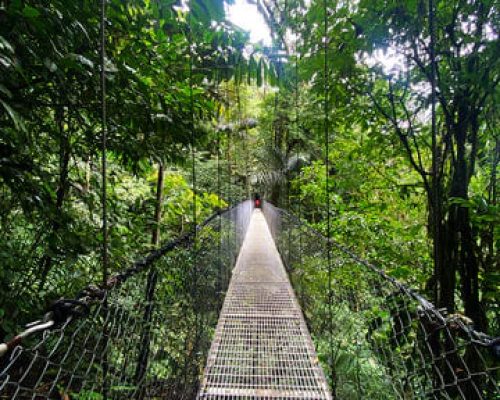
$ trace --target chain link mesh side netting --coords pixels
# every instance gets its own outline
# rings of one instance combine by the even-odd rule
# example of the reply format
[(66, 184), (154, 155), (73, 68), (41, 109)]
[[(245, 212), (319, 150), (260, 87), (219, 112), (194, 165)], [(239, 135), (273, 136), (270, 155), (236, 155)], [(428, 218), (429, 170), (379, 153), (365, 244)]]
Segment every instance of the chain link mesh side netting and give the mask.
[(154, 261), (138, 269), (137, 264), (120, 277), (110, 279), (111, 287), (101, 291), (101, 296), (88, 301), (88, 315), (78, 318), (74, 313), (51, 328), (27, 338), (0, 359), (0, 399), (151, 399), (155, 398), (188, 399), (196, 397), (199, 380), (234, 263), (249, 222), (253, 205), (251, 201), (246, 201), (210, 219), (199, 228), (195, 240), (191, 236)]
[[(266, 218), (288, 271), (315, 343), (317, 351), (336, 398), (347, 399), (500, 399), (499, 379), (500, 371), (499, 361), (500, 341), (473, 330), (459, 315), (449, 315), (435, 308), (430, 302), (341, 246), (327, 239), (288, 212), (265, 203), (263, 208)], [(328, 266), (328, 246), (330, 246), (331, 262)], [(329, 291), (329, 274), (332, 287)]]

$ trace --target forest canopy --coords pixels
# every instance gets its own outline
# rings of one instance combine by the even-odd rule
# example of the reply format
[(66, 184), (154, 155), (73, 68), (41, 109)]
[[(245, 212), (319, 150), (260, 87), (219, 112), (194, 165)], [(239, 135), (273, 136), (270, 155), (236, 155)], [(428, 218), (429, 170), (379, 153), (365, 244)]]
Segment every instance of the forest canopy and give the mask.
[[(104, 71), (101, 67), (100, 7), (95, 1), (3, 0), (0, 6), (0, 338), (13, 336), (22, 325), (38, 317), (53, 300), (74, 295), (82, 286), (102, 281), (102, 132), (107, 133), (107, 229), (110, 272), (117, 272), (164, 241), (178, 237), (218, 209), (233, 205), (257, 192), (266, 200), (289, 211), (435, 302), (438, 307), (465, 316), (480, 332), (498, 333), (500, 287), (498, 173), (500, 152), (499, 119), (499, 9), (495, 0), (409, 1), (370, 0), (325, 2), (314, 0), (248, 0), (262, 13), (272, 32), (272, 46), (249, 42), (249, 34), (226, 19), (227, 0), (182, 1), (167, 0), (107, 0)], [(396, 61), (391, 69), (381, 62), (390, 53)], [(103, 124), (103, 98), (107, 118)]]

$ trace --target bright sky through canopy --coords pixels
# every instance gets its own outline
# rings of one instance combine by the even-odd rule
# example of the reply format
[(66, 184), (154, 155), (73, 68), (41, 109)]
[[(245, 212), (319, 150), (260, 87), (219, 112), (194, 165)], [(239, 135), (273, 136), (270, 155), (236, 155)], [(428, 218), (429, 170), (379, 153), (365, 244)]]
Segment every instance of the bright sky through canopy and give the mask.
[[(251, 4), (246, 0), (235, 0), (234, 4), (228, 6), (227, 11), (228, 19), (237, 26), (250, 33), (250, 42), (255, 43), (261, 41), (266, 45), (271, 45), (272, 43), (270, 30), (263, 17), (259, 12), (255, 4)], [(387, 51), (378, 50), (364, 61), (371, 65), (377, 63), (381, 63), (386, 73), (392, 73), (403, 68), (403, 59), (392, 48)]]
[(247, 0), (236, 0), (233, 5), (228, 6), (228, 11), (227, 13), (230, 21), (244, 30), (250, 32), (250, 41), (253, 43), (263, 41), (265, 45), (271, 45), (271, 38), (270, 31), (263, 17), (259, 12), (256, 5), (247, 3)]

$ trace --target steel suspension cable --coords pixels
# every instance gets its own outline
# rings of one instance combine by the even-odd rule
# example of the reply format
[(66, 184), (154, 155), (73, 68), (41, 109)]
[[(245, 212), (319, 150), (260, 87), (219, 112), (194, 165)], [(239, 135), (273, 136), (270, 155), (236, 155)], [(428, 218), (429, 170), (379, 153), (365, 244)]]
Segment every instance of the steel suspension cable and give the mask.
[[(102, 205), (102, 235), (103, 239), (102, 246), (102, 278), (103, 286), (106, 286), (108, 279), (108, 237), (107, 192), (107, 119), (106, 96), (106, 68), (105, 64), (106, 58), (106, 31), (105, 27), (106, 15), (106, 0), (101, 0), (100, 5), (100, 88), (101, 114), (101, 165), (102, 193), (101, 197)], [(108, 365), (107, 344), (109, 335), (108, 330), (107, 321), (103, 322), (103, 347), (104, 349), (102, 359), (103, 389), (103, 399), (106, 400), (108, 396), (108, 386), (107, 381)], [(108, 309), (107, 296), (104, 297), (103, 309)]]
[(101, 168), (102, 190), (101, 194), (102, 210), (102, 234), (103, 238), (102, 249), (102, 262), (103, 284), (106, 284), (108, 277), (108, 239), (107, 216), (107, 119), (106, 96), (105, 45), (105, 29), (106, 7), (106, 0), (101, 0), (100, 27), (100, 90), (101, 112)]
[(440, 269), (442, 266), (439, 260), (440, 255), (439, 242), (440, 230), (439, 226), (441, 217), (439, 202), (439, 181), (438, 162), (437, 136), (436, 113), (436, 71), (435, 48), (435, 19), (434, 0), (428, 0), (429, 14), (428, 13), (429, 24), (430, 44), (429, 48), (431, 69), (430, 73), (431, 93), (431, 129), (432, 141), (431, 145), (432, 149), (432, 212), (433, 235), (434, 237), (433, 244), (433, 253), (435, 274), (439, 277), (436, 281), (434, 299), (435, 303), (439, 305), (441, 300), (440, 278), (441, 273)]
[[(217, 117), (218, 125), (216, 131), (216, 167), (217, 171), (216, 175), (217, 187), (217, 206), (218, 210), (222, 210), (222, 198), (221, 175), (220, 150), (220, 136), (221, 104), (219, 104)], [(218, 277), (219, 283), (218, 282), (219, 287), (217, 289), (221, 298), (222, 289), (225, 285), (225, 279), (222, 258), (222, 215), (219, 215), (218, 220), (218, 232), (219, 234), (217, 244), (217, 249), (218, 269), (219, 273)], [(216, 85), (218, 91), (220, 89), (221, 81), (220, 72), (216, 71)], [(222, 307), (222, 302), (218, 305)]]
[[(249, 196), (248, 173), (248, 164), (247, 147), (246, 138), (248, 134), (248, 129), (246, 125), (246, 121), (243, 120), (242, 112), (241, 97), (241, 84), (242, 80), (241, 79), (236, 88), (236, 97), (238, 114), (237, 119), (238, 119), (237, 124), (237, 129), (238, 135), (242, 140), (243, 144), (243, 148), (245, 168), (245, 193), (248, 198)], [(245, 137), (241, 138), (240, 131), (243, 125), (245, 132)]]
[[(228, 184), (228, 193), (227, 195), (229, 204), (231, 205), (233, 204), (232, 191), (232, 167), (231, 162), (232, 164), (231, 153), (231, 131), (230, 127), (227, 131), (227, 162)], [(226, 95), (227, 100), (226, 102), (228, 110), (228, 116), (230, 116), (229, 111), (229, 104), (230, 100), (229, 91), (229, 85), (227, 86)], [(236, 83), (236, 74), (235, 76), (235, 85)]]
[[(290, 129), (291, 125), (288, 123), (287, 127), (285, 139), (285, 159), (284, 157), (286, 163), (285, 168), (286, 187), (287, 207), (291, 211), (291, 184), (290, 179), (291, 177), (289, 165), (289, 155), (291, 155), (290, 149), (291, 133)], [(287, 262), (289, 268), (292, 264), (292, 245), (291, 247), (292, 232), (289, 228), (287, 237), (288, 243), (287, 247), (288, 249), (288, 258)], [(286, 37), (286, 32), (288, 21), (288, 2), (289, 1), (285, 0), (284, 7), (284, 17), (283, 26), (285, 30), (283, 37)], [(288, 47), (285, 43), (285, 47), (288, 48)]]
[[(230, 152), (230, 129), (226, 129), (226, 137), (227, 141), (226, 156), (226, 160), (227, 165), (224, 169), (227, 174), (227, 178), (224, 183), (225, 187), (225, 198), (231, 208), (232, 203), (231, 196), (231, 185)], [(229, 77), (226, 72), (226, 77), (224, 97), (225, 101), (224, 108), (224, 116), (225, 126), (227, 127), (230, 116), (229, 109), (230, 96), (229, 95)], [(230, 269), (226, 267), (224, 275), (224, 282), (229, 282), (230, 278)], [(226, 250), (229, 254), (230, 250), (230, 245), (226, 241)], [(230, 224), (225, 224), (229, 232)], [(221, 156), (225, 149), (221, 148)], [(219, 134), (219, 142), (220, 144), (221, 134)], [(220, 168), (222, 171), (223, 165), (221, 164)]]
[[(192, 188), (193, 196), (192, 203), (193, 209), (192, 213), (193, 225), (193, 239), (191, 251), (192, 263), (192, 269), (194, 274), (193, 297), (193, 303), (195, 318), (195, 335), (194, 350), (195, 358), (198, 358), (198, 347), (200, 342), (201, 332), (201, 320), (199, 302), (200, 298), (199, 277), (197, 250), (197, 206), (196, 202), (197, 196), (196, 156), (195, 151), (196, 136), (195, 131), (195, 118), (194, 97), (193, 88), (194, 84), (193, 79), (193, 60), (194, 56), (193, 47), (193, 34), (192, 13), (191, 0), (188, 18), (188, 36), (189, 74), (188, 78), (189, 84), (189, 100), (190, 114), (189, 119), (191, 154), (191, 160), (192, 164), (191, 169)], [(197, 365), (196, 361), (193, 365)]]
[[(196, 159), (195, 148), (195, 144), (196, 138), (194, 126), (195, 113), (194, 108), (193, 79), (193, 57), (192, 24), (191, 9), (189, 14), (188, 31), (189, 60), (189, 85), (190, 121), (189, 126), (191, 135), (190, 139), (191, 151), (191, 159), (192, 163), (191, 172), (193, 196), (193, 211), (192, 215), (193, 221), (193, 225), (197, 226), (197, 220), (196, 191), (197, 184), (196, 179), (196, 168), (195, 163)], [(196, 241), (196, 236), (193, 240)]]
[[(299, 63), (300, 58), (299, 37), (299, 12), (296, 8), (295, 13), (294, 27), (296, 40), (295, 47), (295, 59), (294, 72), (295, 76), (294, 83), (294, 87), (295, 127), (295, 131), (297, 138), (296, 155), (299, 171), (299, 183), (302, 174), (300, 162), (300, 153), (298, 143), (300, 143), (299, 136), (300, 129), (299, 118), (300, 113), (299, 110)], [(297, 203), (297, 216), (300, 222), (301, 220), (301, 215), (302, 209), (301, 204), (302, 198), (301, 185), (299, 185)], [(298, 265), (302, 265), (302, 230), (300, 226), (298, 232), (299, 237), (298, 258)], [(304, 302), (301, 297), (301, 302)]]
[[(217, 181), (218, 209), (221, 209), (221, 201), (222, 191), (221, 187), (220, 164), (220, 123), (216, 130), (216, 153), (217, 151), (216, 157)], [(218, 71), (216, 74), (217, 78), (216, 79), (216, 83), (217, 91), (221, 90), (220, 89), (221, 79)], [(219, 123), (221, 119), (221, 104), (219, 104), (218, 111), (217, 120)]]
[[(324, 35), (323, 39), (324, 45), (324, 68), (323, 72), (324, 86), (324, 129), (325, 151), (325, 189), (327, 216), (327, 223), (326, 234), (329, 239), (331, 234), (329, 178), (330, 172), (329, 149), (330, 145), (329, 130), (329, 76), (328, 53), (329, 42), (328, 31), (328, 13), (327, 0), (323, 0), (324, 21)], [(331, 247), (328, 243), (326, 246), (327, 256), (328, 280), (328, 302), (329, 324), (329, 342), (330, 352), (329, 356), (330, 360), (330, 375), (332, 386), (332, 391), (335, 397), (335, 379), (334, 362), (333, 339), (332, 335), (333, 327), (333, 313), (332, 272), (332, 264)]]

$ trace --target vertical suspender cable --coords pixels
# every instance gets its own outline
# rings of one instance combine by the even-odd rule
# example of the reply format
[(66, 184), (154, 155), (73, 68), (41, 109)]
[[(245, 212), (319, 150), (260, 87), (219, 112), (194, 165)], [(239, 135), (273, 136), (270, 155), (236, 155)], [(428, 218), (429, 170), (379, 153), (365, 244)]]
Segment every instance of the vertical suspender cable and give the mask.
[(329, 73), (328, 64), (328, 25), (327, 4), (326, 0), (323, 1), (324, 7), (324, 35), (323, 39), (324, 43), (324, 69), (323, 73), (324, 83), (324, 129), (325, 151), (325, 186), (326, 196), (327, 218), (327, 237), (330, 237), (330, 207), (329, 184), (329, 117), (328, 113), (329, 109), (329, 86), (328, 77)]
[[(101, 130), (101, 167), (102, 189), (102, 234), (103, 238), (102, 247), (102, 277), (103, 287), (106, 286), (108, 278), (108, 237), (107, 214), (107, 131), (106, 98), (106, 82), (105, 59), (105, 38), (106, 0), (101, 0), (100, 5), (100, 90), (101, 112)], [(103, 331), (103, 344), (104, 350), (102, 354), (103, 386), (103, 399), (107, 400), (107, 380), (108, 364), (106, 347), (108, 334), (106, 322), (104, 322)], [(106, 313), (107, 309), (107, 296), (104, 300), (103, 309)]]
[(108, 277), (108, 240), (107, 217), (107, 126), (106, 93), (105, 51), (105, 26), (106, 0), (101, 0), (100, 31), (100, 89), (101, 111), (101, 153), (102, 151), (101, 160), (102, 194), (102, 233), (103, 237), (102, 254), (102, 262), (103, 284), (106, 284)]
[[(275, 60), (276, 72), (276, 77), (278, 89), (275, 93), (274, 100), (274, 117), (272, 135), (273, 133), (272, 142), (272, 148), (275, 153), (279, 155), (278, 148), (279, 150), (278, 141), (278, 117), (279, 113), (278, 109), (279, 104), (280, 82), (280, 61), (277, 56)], [(276, 43), (277, 38), (273, 34), (272, 41), (272, 45), (271, 54), (276, 56), (277, 52), (277, 48)], [(281, 187), (278, 187), (278, 197), (275, 206), (280, 207), (279, 200), (281, 196)]]
[(434, 301), (439, 305), (441, 296), (440, 293), (440, 279), (439, 279), (441, 264), (439, 261), (439, 242), (440, 230), (439, 226), (440, 222), (439, 191), (438, 151), (437, 146), (436, 106), (436, 71), (435, 48), (435, 31), (434, 8), (434, 0), (428, 0), (429, 14), (430, 54), (430, 61), (431, 69), (430, 73), (431, 87), (431, 115), (432, 155), (432, 210), (433, 236), (434, 236), (433, 245), (434, 271), (437, 276), (435, 288)]
[(201, 319), (199, 303), (201, 296), (199, 289), (199, 278), (197, 260), (197, 208), (196, 201), (197, 195), (196, 166), (195, 143), (196, 139), (194, 118), (195, 119), (193, 84), (193, 61), (194, 55), (193, 51), (192, 16), (192, 8), (190, 7), (188, 18), (189, 74), (189, 82), (190, 122), (191, 159), (192, 165), (191, 171), (193, 198), (193, 211), (192, 215), (193, 221), (192, 263), (192, 269), (194, 274), (193, 281), (194, 285), (193, 289), (195, 322), (194, 363), (193, 362), (194, 374), (198, 367), (197, 363), (199, 362), (198, 356), (201, 331)]
[[(193, 82), (193, 45), (192, 36), (191, 9), (189, 14), (188, 31), (189, 61), (189, 90), (190, 112), (191, 152), (192, 169), (191, 170), (192, 179), (193, 197), (193, 224), (196, 228), (197, 223), (196, 191), (196, 184), (195, 147), (195, 143), (196, 137), (194, 127), (194, 105)], [(194, 231), (194, 237), (196, 240), (196, 229)]]
[[(286, 206), (288, 210), (291, 210), (290, 187), (290, 177), (288, 165), (285, 166), (286, 190), (286, 198), (287, 204)], [(287, 0), (284, 3), (283, 22), (282, 24), (284, 31), (282, 34), (283, 38), (286, 38), (286, 34), (288, 19), (287, 10), (288, 12), (288, 4)], [(286, 130), (286, 134), (284, 142), (285, 144), (285, 162), (288, 164), (289, 160), (288, 155), (290, 136), (290, 126), (289, 123)], [(288, 231), (288, 248), (289, 250), (288, 261), (290, 265), (290, 253), (291, 255), (290, 245), (291, 237), (290, 233), (291, 227)], [(284, 81), (286, 88), (286, 77)]]
[[(230, 103), (229, 82), (229, 74), (226, 75), (225, 94), (224, 93), (225, 101), (225, 120), (227, 145), (226, 150), (226, 166), (225, 170), (227, 174), (226, 186), (226, 197), (229, 207), (231, 207), (233, 202), (231, 193), (232, 189), (231, 182), (231, 131), (230, 124), (228, 123), (231, 118), (229, 107)], [(234, 261), (233, 258), (232, 224), (227, 222), (226, 250), (228, 257), (228, 268), (226, 269), (225, 282), (229, 283), (231, 275), (230, 268)], [(236, 80), (236, 70), (235, 68), (234, 76), (233, 80)], [(231, 218), (230, 214), (227, 218)]]
[[(295, 69), (294, 90), (295, 91), (294, 95), (295, 117), (295, 129), (297, 137), (296, 157), (299, 169), (299, 174), (301, 174), (301, 166), (299, 162), (300, 153), (298, 143), (300, 129), (299, 122), (299, 60), (300, 56), (299, 43), (299, 12), (297, 8), (295, 14), (295, 37), (296, 35), (295, 51), (296, 55), (294, 69)], [(300, 268), (302, 264), (302, 238), (301, 209), (301, 187), (299, 184), (297, 203), (297, 216), (299, 221), (298, 230), (299, 241), (298, 252), (298, 264)], [(299, 294), (301, 303), (303, 303), (302, 293)]]
[[(240, 134), (242, 127), (245, 123), (242, 117), (241, 96), (241, 92), (240, 88), (242, 80), (241, 79), (239, 83), (236, 87), (236, 91), (237, 111), (238, 112), (237, 119), (237, 125), (236, 132), (239, 134), (236, 136), (242, 139)], [(244, 192), (245, 196), (249, 197), (248, 188), (248, 162), (247, 153), (246, 138), (243, 138), (242, 142), (243, 146), (242, 147), (245, 159), (244, 158), (245, 167), (244, 165), (245, 171), (245, 187)], [(245, 135), (248, 133), (246, 125), (245, 127)]]
[[(328, 15), (327, 0), (323, 0), (324, 18), (324, 35), (323, 39), (324, 43), (324, 116), (325, 163), (325, 190), (327, 214), (327, 237), (330, 238), (331, 231), (330, 210), (329, 177), (330, 173), (329, 150), (330, 141), (329, 134), (329, 76), (328, 53)], [(332, 391), (335, 396), (335, 376), (334, 367), (333, 334), (333, 314), (332, 303), (333, 299), (332, 292), (332, 273), (331, 250), (331, 245), (327, 241), (328, 293), (329, 327), (330, 366), (330, 370), (332, 385)]]
[[(222, 292), (226, 285), (225, 280), (224, 265), (222, 261), (222, 238), (223, 240), (222, 231), (222, 214), (220, 213), (218, 217), (218, 231), (219, 235), (217, 252), (218, 252), (219, 285), (219, 295), (221, 300), (220, 307), (222, 304)], [(217, 153), (216, 157), (217, 179), (217, 188), (218, 204), (217, 204), (219, 211), (222, 209), (222, 199), (221, 176), (220, 149), (220, 126), (221, 116), (220, 114), (221, 108), (219, 104), (219, 112), (218, 119), (219, 125), (216, 130), (216, 149)], [(219, 70), (217, 72), (217, 78), (216, 80), (217, 84), (216, 86), (219, 91), (221, 82)]]
[[(431, 94), (431, 128), (432, 176), (431, 215), (433, 239), (433, 250), (434, 272), (436, 279), (434, 291), (434, 298), (435, 304), (440, 305), (442, 296), (441, 278), (442, 274), (442, 264), (440, 258), (440, 249), (439, 244), (441, 233), (440, 225), (441, 221), (441, 208), (439, 203), (440, 195), (440, 189), (438, 163), (439, 163), (438, 156), (436, 109), (436, 73), (435, 46), (435, 9), (434, 0), (428, 0), (428, 17), (430, 41), (429, 49), (430, 53), (430, 64), (431, 68), (430, 72)], [(439, 335), (432, 335), (430, 339), (430, 346), (434, 355), (440, 354), (441, 350)], [(439, 377), (433, 374), (433, 386), (439, 381)]]
[[(289, 162), (289, 156), (291, 155), (289, 151), (290, 147), (291, 140), (290, 129), (291, 125), (289, 123), (286, 131), (285, 142), (285, 160), (287, 164), (285, 167), (286, 187), (287, 205), (287, 209), (291, 212), (291, 188)], [(288, 242), (287, 246), (288, 250), (288, 258), (287, 262), (290, 269), (293, 264), (293, 256), (291, 243), (292, 239), (292, 223), (291, 225), (287, 228), (288, 232)], [(286, 32), (288, 21), (288, 2), (289, 1), (285, 0), (284, 7), (284, 20), (282, 26), (284, 27), (285, 31), (282, 36), (286, 39)], [(287, 47), (286, 44), (285, 42), (285, 47)], [(286, 78), (285, 83), (286, 85)]]
[[(245, 177), (245, 188), (244, 195), (246, 199), (250, 198), (249, 170), (249, 165), (248, 142), (248, 121), (243, 119), (243, 115), (241, 101), (241, 90), (240, 88), (242, 80), (241, 78), (240, 83), (237, 87), (236, 92), (237, 96), (238, 118), (238, 126), (239, 124), (238, 132), (240, 131), (242, 123), (245, 134), (242, 140), (243, 142), (244, 161)], [(250, 74), (250, 70), (246, 73)]]
[[(299, 159), (300, 155), (298, 143), (299, 143), (299, 94), (298, 96), (299, 78), (298, 74), (299, 72), (299, 68), (298, 64), (300, 55), (299, 50), (298, 25), (298, 11), (296, 11), (296, 15), (294, 23), (296, 40), (295, 47), (294, 83), (294, 98), (295, 118), (295, 122), (296, 144), (297, 142), (296, 151), (296, 157), (299, 168), (300, 168)], [(297, 204), (298, 211), (297, 216), (300, 222), (301, 204), (300, 187), (299, 189), (299, 194)]]
[(249, 146), (249, 137), (248, 124), (248, 120), (244, 121), (245, 126), (244, 130), (245, 134), (244, 140), (245, 168), (246, 193), (246, 199), (250, 199), (251, 196), (250, 191), (250, 154), (248, 150)]
[[(231, 147), (231, 132), (232, 130), (230, 125), (227, 131), (227, 163), (228, 185), (228, 191), (227, 196), (230, 207), (233, 203), (232, 188), (232, 170)], [(226, 103), (229, 111), (229, 104), (230, 100), (229, 91), (229, 84), (227, 88), (226, 95), (227, 100)], [(238, 74), (237, 68), (235, 68), (234, 85), (236, 85), (237, 81), (237, 72)], [(231, 119), (232, 121), (232, 114)]]

